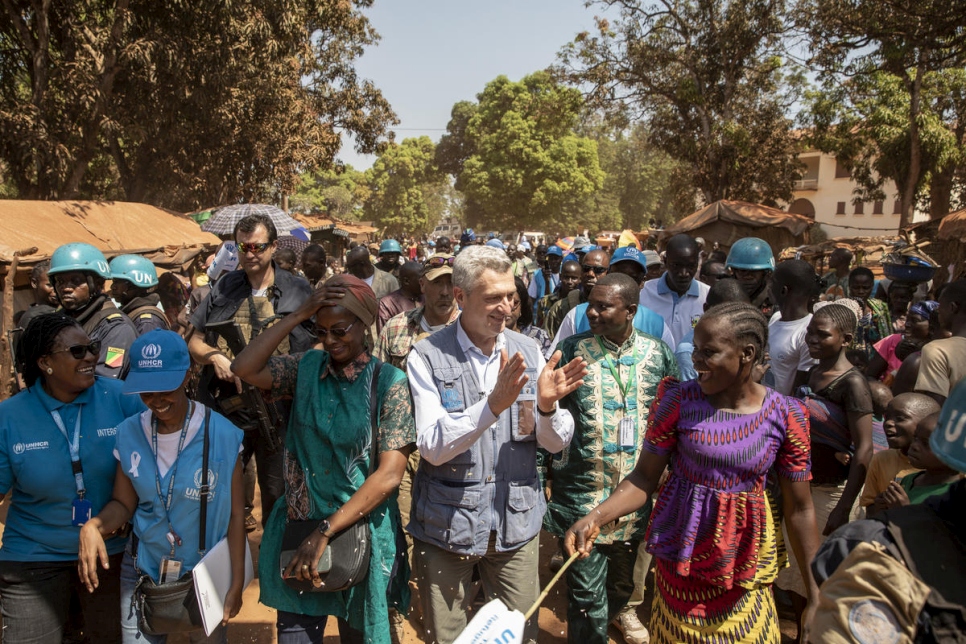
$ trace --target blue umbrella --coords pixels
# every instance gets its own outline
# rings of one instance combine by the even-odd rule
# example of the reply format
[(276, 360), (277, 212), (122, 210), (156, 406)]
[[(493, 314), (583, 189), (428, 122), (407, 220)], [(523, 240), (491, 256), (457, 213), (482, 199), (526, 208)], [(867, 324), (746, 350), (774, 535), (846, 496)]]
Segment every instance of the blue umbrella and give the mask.
[(266, 215), (271, 219), (280, 236), (292, 230), (303, 227), (300, 223), (276, 206), (261, 204), (236, 204), (217, 209), (210, 218), (201, 225), (202, 230), (218, 235), (229, 235), (233, 234), (235, 226), (240, 220), (249, 215)]

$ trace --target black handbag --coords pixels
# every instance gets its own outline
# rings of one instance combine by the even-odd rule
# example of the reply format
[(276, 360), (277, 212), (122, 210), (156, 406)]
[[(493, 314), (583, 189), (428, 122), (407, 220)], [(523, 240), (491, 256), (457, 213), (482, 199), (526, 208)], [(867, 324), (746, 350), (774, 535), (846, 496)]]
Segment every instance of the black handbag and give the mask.
[[(141, 575), (135, 588), (134, 598), (138, 616), (138, 625), (141, 632), (151, 635), (164, 635), (169, 633), (195, 631), (203, 628), (203, 622), (194, 586), (192, 573), (188, 571), (176, 581), (160, 584), (155, 583), (149, 575)], [(208, 481), (209, 429), (210, 409), (206, 408), (203, 429), (204, 433), (202, 479), (200, 490), (200, 519), (199, 552), (203, 553), (205, 549), (207, 515)], [(133, 545), (133, 553), (137, 555), (137, 541)]]
[[(289, 587), (301, 592), (333, 592), (345, 590), (363, 581), (367, 575), (371, 551), (371, 534), (367, 515), (332, 537), (327, 546), (331, 566), (324, 572), (320, 572), (322, 584), (316, 588), (311, 581), (306, 581), (293, 577), (283, 579)], [(320, 519), (288, 520), (283, 534), (280, 558), (280, 571), (285, 570), (300, 545), (313, 531), (317, 531)], [(378, 423), (377, 394), (379, 373), (383, 363), (374, 357), (375, 363), (370, 384), (371, 449), (367, 479), (375, 470), (377, 455), (377, 441), (376, 430)]]

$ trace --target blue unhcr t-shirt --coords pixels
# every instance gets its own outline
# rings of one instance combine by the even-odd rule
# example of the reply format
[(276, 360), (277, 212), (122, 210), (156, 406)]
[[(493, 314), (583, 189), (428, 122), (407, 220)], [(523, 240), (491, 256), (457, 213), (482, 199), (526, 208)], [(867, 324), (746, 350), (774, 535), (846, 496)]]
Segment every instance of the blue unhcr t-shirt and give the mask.
[[(95, 516), (111, 498), (117, 465), (113, 455), (117, 424), (145, 408), (138, 395), (122, 395), (123, 382), (97, 376), (94, 384), (69, 403), (60, 402), (47, 394), (39, 382), (0, 404), (0, 493), (12, 492), (11, 504), (0, 550), (0, 560), (27, 561), (68, 561), (77, 559), (79, 528), (71, 525), (72, 503), (77, 495), (67, 440), (54, 422), (50, 412), (55, 410), (59, 412), (69, 437), (73, 438), (76, 416), (81, 413), (80, 452), (87, 498), (91, 501)], [(108, 554), (117, 554), (123, 550), (125, 539), (107, 539)]]

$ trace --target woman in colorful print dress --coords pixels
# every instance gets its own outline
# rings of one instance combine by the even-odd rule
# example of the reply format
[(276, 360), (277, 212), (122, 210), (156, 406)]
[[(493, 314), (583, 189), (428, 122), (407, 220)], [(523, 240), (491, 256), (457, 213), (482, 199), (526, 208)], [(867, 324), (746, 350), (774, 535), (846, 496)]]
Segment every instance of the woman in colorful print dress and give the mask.
[[(666, 467), (670, 476), (657, 492), (646, 542), (656, 561), (656, 589), (650, 627), (653, 644), (677, 642), (780, 642), (779, 622), (770, 586), (784, 563), (780, 532), (766, 487), (769, 473), (776, 474), (782, 491), (784, 515), (792, 546), (800, 561), (810, 561), (817, 548), (818, 536), (809, 488), (810, 468), (807, 414), (800, 402), (756, 383), (753, 372), (762, 359), (767, 339), (767, 320), (754, 306), (730, 302), (709, 309), (695, 329), (694, 365), (699, 379), (681, 384), (669, 378), (663, 381), (649, 418), (643, 453), (633, 473), (620, 483), (613, 495), (570, 528), (565, 538), (566, 550), (588, 556), (601, 526), (640, 508), (654, 493)], [(810, 607), (802, 621), (807, 625), (818, 591), (806, 564), (801, 573), (808, 579)]]

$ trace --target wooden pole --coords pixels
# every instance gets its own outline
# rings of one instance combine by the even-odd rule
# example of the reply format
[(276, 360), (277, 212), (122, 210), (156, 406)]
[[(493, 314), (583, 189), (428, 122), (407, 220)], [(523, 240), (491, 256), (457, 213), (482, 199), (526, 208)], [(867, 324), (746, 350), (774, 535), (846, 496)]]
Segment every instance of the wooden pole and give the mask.
[(15, 251), (10, 264), (4, 282), (0, 323), (0, 365), (0, 401), (7, 399), (16, 392), (16, 372), (14, 366), (13, 348), (10, 343), (11, 335), (14, 328), (14, 294), (16, 274), (19, 264), (20, 258), (36, 254), (38, 250), (36, 246)]
[(3, 332), (0, 338), (0, 401), (4, 400), (11, 396), (14, 390), (13, 380), (16, 376), (13, 363), (13, 355), (10, 340), (13, 328), (14, 304), (14, 286), (16, 273), (20, 258), (18, 254), (15, 254), (8, 268), (4, 283), (2, 306), (2, 326)]

